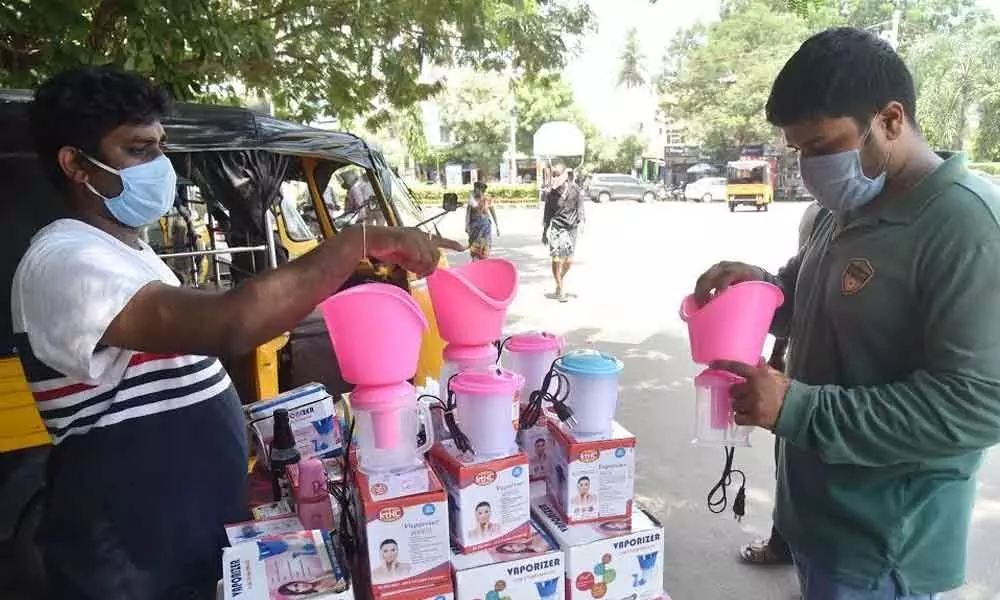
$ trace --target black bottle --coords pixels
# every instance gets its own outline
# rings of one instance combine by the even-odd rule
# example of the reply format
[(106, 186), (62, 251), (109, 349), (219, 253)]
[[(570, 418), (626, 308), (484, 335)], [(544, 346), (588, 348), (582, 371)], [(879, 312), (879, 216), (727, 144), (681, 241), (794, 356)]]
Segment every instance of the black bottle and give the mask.
[(274, 421), (273, 436), (269, 453), (269, 460), (275, 501), (292, 500), (292, 487), (287, 475), (286, 466), (297, 464), (300, 460), (300, 456), (291, 427), (287, 409), (280, 408), (275, 410), (273, 415)]

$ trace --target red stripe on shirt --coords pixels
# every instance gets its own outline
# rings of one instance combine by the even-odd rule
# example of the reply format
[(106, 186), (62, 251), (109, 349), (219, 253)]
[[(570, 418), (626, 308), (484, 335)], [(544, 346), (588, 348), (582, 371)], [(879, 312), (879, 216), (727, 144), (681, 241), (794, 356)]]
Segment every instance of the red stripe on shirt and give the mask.
[(95, 388), (97, 386), (79, 383), (40, 392), (33, 392), (34, 398), (38, 401), (46, 401), (61, 398)]
[(172, 354), (139, 353), (137, 353), (130, 359), (129, 364), (130, 367), (136, 366), (150, 361), (174, 358), (178, 358), (180, 355)]

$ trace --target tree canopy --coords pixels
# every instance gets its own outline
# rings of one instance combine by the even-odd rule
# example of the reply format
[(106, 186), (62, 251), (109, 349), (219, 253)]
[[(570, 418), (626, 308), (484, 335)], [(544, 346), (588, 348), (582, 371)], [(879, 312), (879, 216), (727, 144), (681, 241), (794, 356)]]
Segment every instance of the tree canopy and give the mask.
[[(890, 29), (897, 4), (887, 0), (840, 0), (836, 2), (773, 0), (724, 0), (718, 21), (681, 30), (670, 42), (661, 74), (656, 78), (665, 115), (685, 122), (694, 138), (719, 159), (745, 144), (777, 142), (777, 131), (765, 121), (763, 108), (773, 80), (783, 64), (808, 36), (827, 27), (845, 25), (868, 28), (881, 33)], [(923, 0), (902, 3), (898, 50), (913, 73), (918, 95), (917, 117), (929, 142), (936, 148), (973, 150), (981, 158), (1000, 158), (1000, 127), (995, 124), (1000, 111), (1000, 41), (1000, 26), (995, 17), (977, 6), (975, 0)]]
[(646, 79), (644, 63), (645, 58), (641, 50), (638, 38), (637, 29), (633, 27), (627, 31), (624, 47), (619, 58), (620, 66), (618, 77), (618, 85), (627, 88), (642, 88), (646, 83)]
[(241, 100), (245, 92), (266, 95), (279, 114), (309, 121), (320, 114), (344, 120), (363, 113), (385, 120), (393, 107), (406, 107), (439, 91), (438, 83), (421, 80), (421, 70), (428, 64), (453, 65), (492, 69), (511, 63), (530, 72), (562, 67), (575, 37), (592, 27), (592, 14), (585, 3), (564, 3), (557, 0), (442, 0), (434, 2), (411, 0), (260, 0), (250, 3), (233, 0), (161, 0), (157, 2), (126, 2), (119, 0), (11, 0), (0, 4), (0, 86), (33, 87), (52, 74), (73, 65), (113, 63), (151, 76), (181, 99)]

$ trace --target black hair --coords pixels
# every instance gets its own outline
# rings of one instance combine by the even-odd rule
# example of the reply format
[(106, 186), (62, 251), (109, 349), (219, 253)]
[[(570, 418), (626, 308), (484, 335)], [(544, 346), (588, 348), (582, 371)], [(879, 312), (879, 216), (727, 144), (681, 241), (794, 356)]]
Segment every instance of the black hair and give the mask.
[(547, 443), (546, 442), (545, 438), (541, 437), (535, 438), (534, 445), (538, 445), (539, 443), (543, 444)]
[[(315, 585), (310, 582), (305, 582), (291, 581), (293, 582), (288, 582), (280, 586), (277, 591), (281, 594), (286, 595), (302, 595), (313, 594), (316, 592)], [(292, 585), (301, 584), (303, 583), (310, 585), (313, 589), (304, 592), (298, 591), (293, 591), (290, 589)]]
[(58, 151), (67, 146), (77, 148), (98, 159), (100, 142), (107, 134), (119, 126), (131, 124), (148, 124), (169, 113), (170, 103), (166, 92), (138, 74), (119, 70), (111, 66), (76, 68), (64, 71), (43, 82), (36, 91), (29, 109), (29, 118), (36, 148), (43, 170), (53, 183), (60, 187), (64, 186), (67, 180), (58, 163)]
[(578, 484), (584, 481), (590, 483), (590, 478), (587, 476), (583, 476), (579, 478), (577, 482)]
[(478, 511), (481, 507), (485, 507), (491, 510), (492, 510), (492, 508), (489, 502), (486, 501), (482, 501), (476, 505), (475, 510)]
[(827, 29), (807, 39), (785, 64), (774, 81), (766, 106), (766, 119), (774, 125), (781, 127), (812, 119), (826, 117), (851, 117), (863, 128), (874, 115), (892, 101), (898, 101), (902, 106), (910, 123), (916, 127), (916, 95), (912, 75), (901, 58), (886, 41), (867, 31), (848, 27)]
[(476, 190), (481, 190), (485, 192), (487, 188), (487, 184), (484, 182), (480, 181), (476, 181), (473, 185), (473, 189)]
[(399, 545), (398, 544), (394, 539), (388, 538), (384, 540), (383, 540), (379, 546), (380, 550), (384, 547), (389, 544), (391, 544), (395, 545), (398, 549)]

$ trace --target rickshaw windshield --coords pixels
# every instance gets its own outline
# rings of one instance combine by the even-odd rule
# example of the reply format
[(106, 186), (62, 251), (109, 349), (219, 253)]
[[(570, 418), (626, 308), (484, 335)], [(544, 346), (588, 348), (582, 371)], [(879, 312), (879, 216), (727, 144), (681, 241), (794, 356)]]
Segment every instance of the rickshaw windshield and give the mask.
[(742, 163), (732, 163), (727, 168), (727, 182), (734, 184), (761, 184), (766, 183), (766, 165), (761, 164), (757, 165)]
[(304, 242), (316, 239), (298, 208), (295, 198), (291, 194), (283, 193), (281, 200), (281, 213), (284, 218), (287, 234), (292, 241), (299, 242)]
[[(396, 208), (402, 225), (405, 226), (415, 226), (426, 219), (421, 208), (417, 203), (412, 192), (400, 178), (393, 173), (391, 185), (391, 201)], [(424, 228), (428, 228), (425, 224)]]

